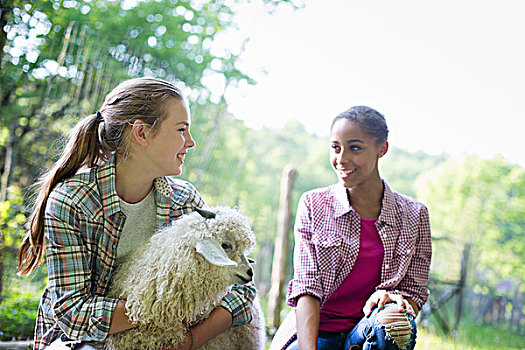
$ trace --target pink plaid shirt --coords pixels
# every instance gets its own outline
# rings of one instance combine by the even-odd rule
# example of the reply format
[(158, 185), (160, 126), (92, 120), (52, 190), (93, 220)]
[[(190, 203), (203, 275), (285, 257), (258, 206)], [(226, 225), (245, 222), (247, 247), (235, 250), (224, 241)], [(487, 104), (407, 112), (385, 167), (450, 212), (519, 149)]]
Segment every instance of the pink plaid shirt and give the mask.
[[(316, 297), (323, 303), (341, 284), (351, 271), (358, 256), (360, 236), (360, 217), (350, 205), (347, 197), (346, 190), (341, 184), (306, 192), (300, 199), (295, 226), (294, 277), (288, 287), (287, 305), (295, 307), (298, 297), (306, 294)], [(380, 283), (376, 288), (398, 293), (413, 300), (420, 309), (428, 297), (427, 285), (431, 258), (431, 239), (428, 209), (420, 202), (392, 191), (384, 181), (384, 191), (381, 212), (375, 224), (384, 248), (384, 253)], [(274, 337), (270, 349), (284, 349), (296, 336), (295, 313), (292, 309)]]

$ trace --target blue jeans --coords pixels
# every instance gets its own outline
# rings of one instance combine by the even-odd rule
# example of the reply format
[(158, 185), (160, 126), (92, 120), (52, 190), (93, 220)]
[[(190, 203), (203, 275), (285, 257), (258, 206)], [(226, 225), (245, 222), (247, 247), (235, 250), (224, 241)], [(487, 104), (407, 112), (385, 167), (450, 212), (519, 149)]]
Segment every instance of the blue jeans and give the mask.
[[(401, 350), (394, 341), (392, 337), (388, 334), (383, 325), (376, 320), (379, 309), (375, 308), (369, 317), (362, 318), (358, 324), (349, 332), (343, 332), (337, 333), (320, 331), (318, 338), (318, 350), (347, 350), (353, 345), (360, 345), (363, 350)], [(410, 350), (414, 349), (417, 330), (415, 322), (412, 316), (408, 315), (412, 327), (410, 338), (408, 345), (405, 349)], [(298, 350), (298, 343), (296, 338), (285, 350)]]

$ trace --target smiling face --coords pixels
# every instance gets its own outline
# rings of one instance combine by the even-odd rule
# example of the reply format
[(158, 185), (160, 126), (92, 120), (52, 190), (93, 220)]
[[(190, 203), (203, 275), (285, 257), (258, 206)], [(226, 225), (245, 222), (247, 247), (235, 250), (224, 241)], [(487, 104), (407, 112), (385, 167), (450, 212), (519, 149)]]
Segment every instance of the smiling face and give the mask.
[(155, 171), (155, 177), (177, 175), (181, 175), (185, 156), (188, 149), (194, 147), (195, 143), (190, 133), (190, 113), (186, 103), (182, 100), (174, 98), (170, 98), (165, 103), (166, 117), (162, 120), (160, 125), (156, 131), (150, 130), (148, 137), (148, 143), (146, 150), (149, 161), (150, 170)]
[(377, 167), (378, 159), (384, 155), (388, 148), (388, 141), (378, 143), (377, 138), (368, 134), (358, 123), (343, 118), (336, 121), (332, 126), (330, 138), (331, 142), (330, 155), (330, 161), (339, 179), (346, 188), (364, 188), (368, 186), (374, 186), (381, 181)]

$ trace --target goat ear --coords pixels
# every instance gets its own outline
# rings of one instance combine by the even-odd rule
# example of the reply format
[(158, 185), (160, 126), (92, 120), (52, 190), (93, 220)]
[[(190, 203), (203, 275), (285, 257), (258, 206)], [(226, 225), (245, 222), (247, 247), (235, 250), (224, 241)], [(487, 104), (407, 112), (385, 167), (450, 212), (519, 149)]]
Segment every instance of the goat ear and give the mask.
[(203, 256), (206, 260), (215, 265), (220, 266), (237, 266), (238, 264), (230, 259), (226, 254), (218, 241), (214, 239), (209, 238), (205, 238), (202, 240), (198, 240), (195, 245), (196, 251)]
[(203, 217), (207, 219), (212, 219), (216, 217), (216, 213), (215, 213), (211, 211), (207, 210), (194, 206), (194, 210), (198, 213)]

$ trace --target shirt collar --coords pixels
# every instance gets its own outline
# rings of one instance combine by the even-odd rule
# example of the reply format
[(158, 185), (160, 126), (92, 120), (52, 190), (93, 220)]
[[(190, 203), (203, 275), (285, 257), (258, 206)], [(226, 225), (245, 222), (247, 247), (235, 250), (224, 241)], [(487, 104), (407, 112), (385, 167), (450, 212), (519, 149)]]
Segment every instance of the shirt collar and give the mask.
[[(393, 192), (385, 181), (382, 180), (384, 188), (381, 211), (378, 219), (388, 224), (394, 224), (396, 220), (396, 200)], [(351, 206), (348, 199), (347, 190), (341, 182), (333, 186), (334, 210), (334, 215), (336, 218), (342, 216), (347, 213), (354, 210)]]
[(154, 180), (154, 184), (155, 190), (157, 194), (169, 198), (167, 199), (172, 199), (173, 193), (172, 187), (170, 185), (168, 181), (165, 177), (159, 177)]
[(120, 211), (119, 198), (116, 191), (116, 187), (115, 183), (116, 173), (115, 157), (116, 156), (112, 155), (105, 164), (97, 168), (96, 173), (96, 178), (99, 191), (105, 216), (109, 217), (116, 213)]
[(176, 190), (174, 190), (173, 186), (170, 182), (167, 177), (159, 177), (154, 180), (154, 184), (156, 195), (156, 200), (161, 217), (169, 218), (169, 214), (170, 208), (173, 208), (183, 206), (185, 203), (180, 195), (175, 195)]
[[(115, 155), (112, 155), (105, 164), (99, 167), (96, 172), (97, 182), (105, 216), (109, 217), (120, 211), (120, 204), (118, 195), (116, 191), (116, 166)], [(172, 189), (168, 181), (165, 177), (162, 177), (155, 179), (154, 184), (156, 194), (156, 198), (162, 202), (177, 202)]]
[(345, 188), (341, 182), (333, 186), (334, 210), (334, 216), (337, 218), (353, 210), (351, 207), (349, 202), (346, 188)]
[(396, 221), (397, 211), (396, 199), (394, 193), (390, 188), (387, 183), (383, 180), (384, 190), (382, 202), (381, 212), (378, 219), (379, 220), (391, 225), (395, 224)]

